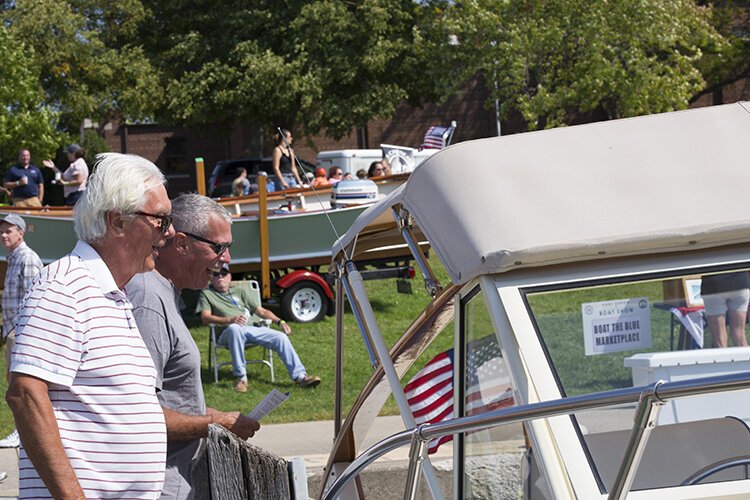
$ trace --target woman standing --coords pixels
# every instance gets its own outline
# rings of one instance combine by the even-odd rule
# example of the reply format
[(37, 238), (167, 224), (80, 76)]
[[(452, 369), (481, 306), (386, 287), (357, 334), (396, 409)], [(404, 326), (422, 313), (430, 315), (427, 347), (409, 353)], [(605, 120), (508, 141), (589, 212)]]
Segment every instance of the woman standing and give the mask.
[(88, 167), (84, 159), (84, 153), (81, 147), (76, 144), (72, 144), (66, 150), (67, 156), (70, 163), (69, 167), (59, 176), (60, 171), (51, 160), (47, 160), (43, 161), (43, 165), (54, 170), (56, 175), (56, 181), (63, 186), (64, 192), (64, 203), (68, 206), (73, 206), (83, 194), (89, 173)]
[(291, 147), (292, 140), (292, 136), (291, 132), (285, 129), (281, 129), (282, 136), (278, 131), (273, 135), (277, 145), (273, 148), (272, 159), (272, 165), (274, 173), (276, 177), (275, 184), (276, 191), (297, 187), (302, 185), (299, 175), (295, 166), (296, 160), (294, 152)]

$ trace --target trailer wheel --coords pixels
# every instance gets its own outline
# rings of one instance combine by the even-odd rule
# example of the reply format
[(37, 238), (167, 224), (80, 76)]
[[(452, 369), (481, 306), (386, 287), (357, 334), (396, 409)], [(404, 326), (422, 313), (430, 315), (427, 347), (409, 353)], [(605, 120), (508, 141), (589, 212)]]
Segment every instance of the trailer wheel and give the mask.
[(285, 318), (299, 323), (316, 322), (322, 320), (325, 316), (328, 310), (328, 299), (324, 293), (320, 286), (310, 281), (302, 281), (293, 285), (283, 293), (281, 303), (282, 312)]

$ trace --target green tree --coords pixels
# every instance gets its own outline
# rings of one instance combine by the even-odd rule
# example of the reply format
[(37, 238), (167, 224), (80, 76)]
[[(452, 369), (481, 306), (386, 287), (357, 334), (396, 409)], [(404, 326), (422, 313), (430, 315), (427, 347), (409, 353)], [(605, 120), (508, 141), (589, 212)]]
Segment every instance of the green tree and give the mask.
[(610, 119), (686, 108), (691, 98), (706, 85), (698, 64), (705, 54), (720, 54), (728, 48), (727, 42), (711, 24), (711, 7), (701, 7), (691, 0), (598, 0), (582, 3), (578, 0), (467, 0), (447, 7), (436, 26), (455, 35), (460, 47), (453, 59), (446, 62), (460, 69), (463, 78), (482, 71), (493, 92), (490, 100), (499, 99), (503, 116), (519, 111), (530, 129), (553, 127), (583, 119)]
[(356, 127), (363, 126), (374, 117), (389, 117), (403, 100), (417, 101), (426, 96), (420, 83), (422, 69), (428, 62), (428, 55), (418, 49), (421, 44), (420, 6), (411, 0), (373, 0), (363, 1), (323, 0), (273, 0), (212, 2), (177, 0), (143, 0), (152, 15), (145, 24), (141, 36), (156, 64), (167, 69), (165, 117), (189, 124), (228, 123), (245, 119), (289, 127), (304, 125), (306, 132), (315, 133), (323, 130), (330, 136), (341, 137)]
[(721, 103), (722, 97), (721, 92), (724, 86), (728, 85), (750, 76), (750, 6), (746, 2), (725, 1), (707, 2), (711, 7), (711, 22), (729, 43), (727, 49), (717, 53), (708, 53), (701, 59), (699, 66), (706, 81), (705, 87), (691, 98), (692, 102), (705, 94), (717, 92), (716, 100)]
[(29, 147), (36, 159), (51, 157), (63, 137), (55, 128), (57, 117), (50, 107), (44, 104), (44, 94), (39, 84), (39, 71), (34, 62), (33, 50), (23, 43), (16, 40), (4, 27), (0, 26), (0, 52), (3, 56), (3, 67), (0, 73), (0, 166), (6, 167), (16, 160), (18, 150), (22, 147)]
[(1, 13), (3, 23), (14, 37), (34, 49), (34, 63), (38, 66), (46, 103), (59, 112), (59, 128), (76, 134), (83, 119), (88, 118), (103, 124), (108, 118), (119, 117), (138, 119), (150, 116), (162, 97), (158, 76), (137, 42), (136, 30), (146, 14), (139, 0), (121, 0), (117, 2), (104, 2), (100, 0), (17, 0), (10, 3), (5, 3)]

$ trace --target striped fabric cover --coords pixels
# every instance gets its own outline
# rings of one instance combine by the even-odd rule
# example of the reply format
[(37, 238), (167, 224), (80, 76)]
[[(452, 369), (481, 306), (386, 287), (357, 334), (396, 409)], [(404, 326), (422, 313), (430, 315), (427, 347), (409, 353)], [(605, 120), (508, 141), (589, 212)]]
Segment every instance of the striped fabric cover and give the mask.
[[(79, 242), (73, 253), (46, 267), (19, 312), (16, 344), (13, 351), (12, 371), (28, 374), (50, 382), (50, 396), (65, 451), (88, 498), (159, 498), (165, 470), (166, 434), (163, 414), (155, 394), (155, 367), (136, 327), (128, 299), (116, 286), (108, 269), (90, 246)], [(19, 466), (21, 498), (51, 498), (22, 447)]]

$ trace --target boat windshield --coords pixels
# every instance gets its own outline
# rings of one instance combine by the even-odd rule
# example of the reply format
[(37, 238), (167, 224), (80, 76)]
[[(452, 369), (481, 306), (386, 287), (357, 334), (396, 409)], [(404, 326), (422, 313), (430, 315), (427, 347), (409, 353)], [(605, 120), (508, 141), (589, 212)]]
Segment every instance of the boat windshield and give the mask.
[[(456, 358), (458, 372), (463, 374), (460, 399), (464, 404), (458, 408), (459, 416), (480, 414), (492, 410), (516, 405), (508, 368), (503, 355), (503, 347), (494, 331), (482, 290), (476, 287), (462, 299), (460, 306), (462, 320), (460, 324), (461, 352)], [(459, 445), (463, 458), (456, 466), (461, 469), (456, 476), (460, 482), (458, 487), (462, 493), (461, 498), (467, 499), (496, 497), (500, 493), (500, 498), (513, 498), (521, 488), (519, 467), (524, 446), (523, 426), (516, 424), (506, 424), (458, 436)]]
[[(562, 394), (568, 396), (650, 384), (658, 380), (670, 381), (750, 370), (750, 350), (747, 346), (747, 306), (750, 293), (750, 276), (746, 267), (720, 270), (699, 269), (688, 274), (614, 282), (527, 289), (523, 293), (529, 313)], [(633, 484), (633, 490), (670, 487), (692, 482), (716, 482), (749, 478), (747, 464), (721, 469), (721, 464), (740, 458), (740, 462), (750, 456), (750, 407), (746, 403), (748, 394), (727, 392), (686, 398), (670, 402), (661, 408), (656, 429), (652, 433)], [(633, 424), (634, 406), (577, 413), (572, 419), (602, 493), (608, 491), (614, 481)]]

